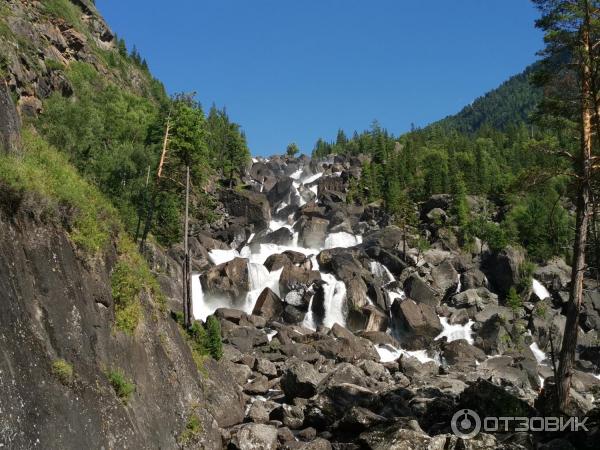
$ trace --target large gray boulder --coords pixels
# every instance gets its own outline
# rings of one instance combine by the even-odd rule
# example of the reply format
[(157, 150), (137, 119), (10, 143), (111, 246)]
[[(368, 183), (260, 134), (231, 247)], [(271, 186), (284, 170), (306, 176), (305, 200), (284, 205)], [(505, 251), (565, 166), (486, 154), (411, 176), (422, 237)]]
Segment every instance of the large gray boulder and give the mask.
[(488, 279), (496, 291), (502, 295), (506, 295), (512, 286), (518, 285), (520, 278), (520, 269), (525, 260), (525, 256), (522, 250), (510, 246), (505, 249), (488, 257), (483, 265), (483, 269)]
[(316, 371), (312, 364), (293, 358), (287, 364), (280, 381), (282, 389), (286, 397), (290, 402), (296, 398), (309, 398), (313, 396), (317, 393), (317, 388), (323, 376), (323, 375)]
[(201, 277), (202, 285), (205, 293), (212, 294), (225, 295), (234, 301), (242, 299), (245, 295), (249, 288), (248, 261), (243, 258), (235, 258), (232, 260), (214, 267), (205, 272)]
[(259, 449), (264, 450), (276, 450), (278, 447), (278, 436), (277, 429), (272, 425), (252, 423), (251, 424), (245, 425), (240, 429), (234, 439), (237, 449), (242, 450), (255, 450)]
[(267, 228), (271, 219), (270, 206), (268, 201), (265, 195), (247, 190), (240, 190), (242, 191), (228, 189), (224, 190), (220, 193), (220, 199), (228, 213), (235, 217), (241, 217), (245, 218), (248, 224), (253, 224), (258, 229), (262, 229)]
[(410, 336), (419, 336), (433, 338), (440, 334), (443, 328), (434, 308), (427, 304), (417, 303), (411, 299), (406, 299), (402, 301), (395, 300), (392, 306), (392, 320), (395, 328), (402, 334)]
[(274, 320), (281, 316), (284, 308), (283, 302), (280, 299), (271, 289), (267, 287), (262, 291), (257, 300), (252, 313), (257, 316), (264, 317), (268, 321)]
[(440, 299), (440, 293), (433, 288), (421, 277), (416, 273), (414, 273), (405, 280), (404, 285), (404, 291), (408, 297), (419, 303), (427, 304), (434, 307), (439, 305)]

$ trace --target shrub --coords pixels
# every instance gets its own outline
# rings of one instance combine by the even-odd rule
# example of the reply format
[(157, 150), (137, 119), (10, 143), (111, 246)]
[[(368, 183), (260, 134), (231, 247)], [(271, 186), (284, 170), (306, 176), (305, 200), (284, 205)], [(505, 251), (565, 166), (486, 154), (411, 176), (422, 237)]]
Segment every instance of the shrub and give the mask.
[(67, 385), (71, 384), (73, 380), (73, 366), (63, 359), (56, 359), (52, 364), (52, 372), (58, 379), (62, 384)]
[(510, 288), (506, 301), (508, 307), (509, 306), (513, 311), (513, 312), (517, 312), (522, 306), (522, 300), (520, 296), (518, 294), (515, 287), (514, 286)]
[(112, 294), (115, 305), (115, 324), (117, 328), (129, 334), (133, 334), (142, 316), (141, 297), (144, 292), (153, 296), (157, 303), (160, 310), (164, 311), (166, 300), (154, 276), (150, 271), (146, 262), (138, 252), (130, 238), (123, 232), (119, 237), (118, 246), (119, 260), (116, 265), (111, 276)]
[(120, 369), (112, 369), (105, 373), (110, 383), (118, 397), (126, 404), (128, 401), (131, 395), (135, 390), (135, 384), (128, 380)]
[(69, 206), (72, 211), (70, 236), (76, 245), (90, 255), (94, 255), (105, 248), (114, 229), (120, 226), (116, 211), (103, 195), (95, 188), (83, 179), (65, 157), (30, 129), (24, 129), (22, 135), (24, 152), (22, 156), (0, 154), (0, 179), (15, 189), (36, 192), (51, 201), (47, 211), (55, 214), (61, 206)]
[(210, 354), (214, 359), (219, 360), (223, 357), (223, 350), (221, 334), (221, 328), (218, 319), (212, 315), (208, 317), (206, 325), (208, 338), (207, 347)]
[(197, 413), (192, 412), (187, 419), (184, 431), (179, 435), (178, 442), (181, 446), (185, 446), (190, 444), (198, 438), (203, 431), (203, 428), (199, 417)]

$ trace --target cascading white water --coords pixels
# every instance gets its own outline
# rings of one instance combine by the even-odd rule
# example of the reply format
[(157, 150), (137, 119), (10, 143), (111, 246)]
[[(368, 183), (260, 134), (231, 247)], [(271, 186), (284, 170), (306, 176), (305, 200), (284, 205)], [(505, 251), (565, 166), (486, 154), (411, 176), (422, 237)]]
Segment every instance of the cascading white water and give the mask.
[(334, 275), (321, 273), (322, 280), (326, 283), (324, 286), (324, 304), (325, 316), (322, 324), (327, 327), (331, 327), (336, 323), (343, 326), (347, 325), (344, 313), (344, 302), (346, 295), (346, 286), (344, 282), (336, 279)]
[(416, 358), (419, 362), (423, 363), (430, 362), (437, 362), (436, 359), (430, 357), (425, 350), (409, 351), (400, 348), (396, 348), (390, 345), (377, 345), (376, 349), (380, 357), (380, 362), (384, 363), (394, 361), (404, 355), (409, 356)]
[(279, 295), (279, 279), (283, 268), (270, 272), (268, 270), (264, 265), (252, 262), (248, 262), (248, 271), (250, 290), (247, 294), (244, 307), (244, 312), (251, 314), (257, 300), (263, 290), (267, 287), (273, 291), (277, 295)]
[(377, 261), (372, 261), (370, 264), (370, 270), (373, 275), (377, 278), (382, 280), (385, 284), (395, 281), (395, 277), (393, 275), (386, 266), (382, 264)]
[(543, 299), (551, 297), (550, 293), (549, 292), (538, 280), (534, 279), (532, 279), (532, 288), (535, 294), (539, 299), (543, 300)]
[(546, 353), (541, 350), (536, 342), (533, 342), (530, 346), (530, 348), (536, 359), (539, 364), (541, 364), (545, 359), (546, 361)]
[(325, 240), (324, 248), (329, 249), (339, 247), (345, 248), (354, 246), (362, 243), (362, 236), (358, 235), (358, 236), (345, 232), (340, 232), (336, 233), (332, 233), (327, 236)]
[(474, 323), (471, 319), (465, 325), (457, 324), (452, 325), (448, 323), (448, 319), (444, 317), (440, 317), (440, 321), (444, 330), (434, 339), (437, 340), (446, 337), (449, 343), (455, 340), (463, 339), (466, 340), (469, 344), (473, 344), (472, 330), (471, 329)]

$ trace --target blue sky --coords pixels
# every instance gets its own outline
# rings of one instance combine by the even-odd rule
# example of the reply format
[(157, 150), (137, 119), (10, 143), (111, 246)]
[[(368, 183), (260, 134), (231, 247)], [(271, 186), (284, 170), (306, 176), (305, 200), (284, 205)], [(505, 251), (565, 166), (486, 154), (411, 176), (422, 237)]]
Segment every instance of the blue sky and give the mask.
[(219, 106), (226, 106), (231, 117), (244, 128), (253, 154), (266, 155), (283, 152), (289, 142), (296, 141), (304, 152), (309, 153), (318, 137), (334, 139), (338, 127), (349, 133), (366, 129), (374, 119), (395, 134), (409, 130), (411, 123), (422, 126), (453, 113), (534, 61), (542, 43), (541, 33), (532, 26), (538, 14), (528, 0), (439, 0), (419, 1), (397, 0), (189, 0), (96, 0), (97, 5), (114, 31), (126, 39), (129, 46), (135, 45), (148, 62), (154, 75), (163, 81), (170, 93), (195, 91), (206, 110), (214, 102)]

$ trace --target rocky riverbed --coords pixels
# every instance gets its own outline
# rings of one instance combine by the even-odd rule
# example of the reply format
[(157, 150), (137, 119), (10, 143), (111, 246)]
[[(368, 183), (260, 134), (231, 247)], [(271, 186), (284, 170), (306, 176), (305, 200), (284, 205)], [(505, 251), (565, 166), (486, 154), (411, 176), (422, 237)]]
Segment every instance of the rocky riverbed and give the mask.
[[(451, 418), (458, 410), (469, 407), (483, 416), (521, 416), (543, 415), (544, 386), (552, 383), (551, 344), (560, 345), (570, 269), (561, 259), (536, 268), (533, 279), (521, 279), (522, 251), (510, 247), (499, 253), (490, 252), (484, 243), (476, 242), (469, 253), (461, 249), (453, 227), (446, 225), (452, 199), (442, 194), (420, 205), (421, 233), (430, 245), (417, 245), (419, 239), (394, 226), (379, 204), (356, 206), (345, 202), (350, 179), (360, 174), (362, 158), (335, 157), (326, 161), (304, 158), (255, 159), (242, 188), (224, 189), (220, 196), (225, 218), (218, 225), (198, 231), (194, 240), (193, 313), (199, 321), (214, 313), (221, 322), (225, 354), (221, 364), (237, 383), (227, 388), (235, 392), (219, 425), (228, 448), (376, 449), (531, 448), (582, 448), (594, 441), (595, 425), (588, 433), (550, 434), (514, 432), (486, 434), (465, 441), (451, 432)], [(600, 294), (594, 281), (586, 279), (586, 296), (572, 396), (574, 415), (595, 415), (600, 366), (596, 334), (600, 326)], [(508, 288), (525, 282), (530, 286), (521, 308), (506, 305)], [(473, 210), (484, 207), (484, 199), (469, 197), (469, 205)]]

